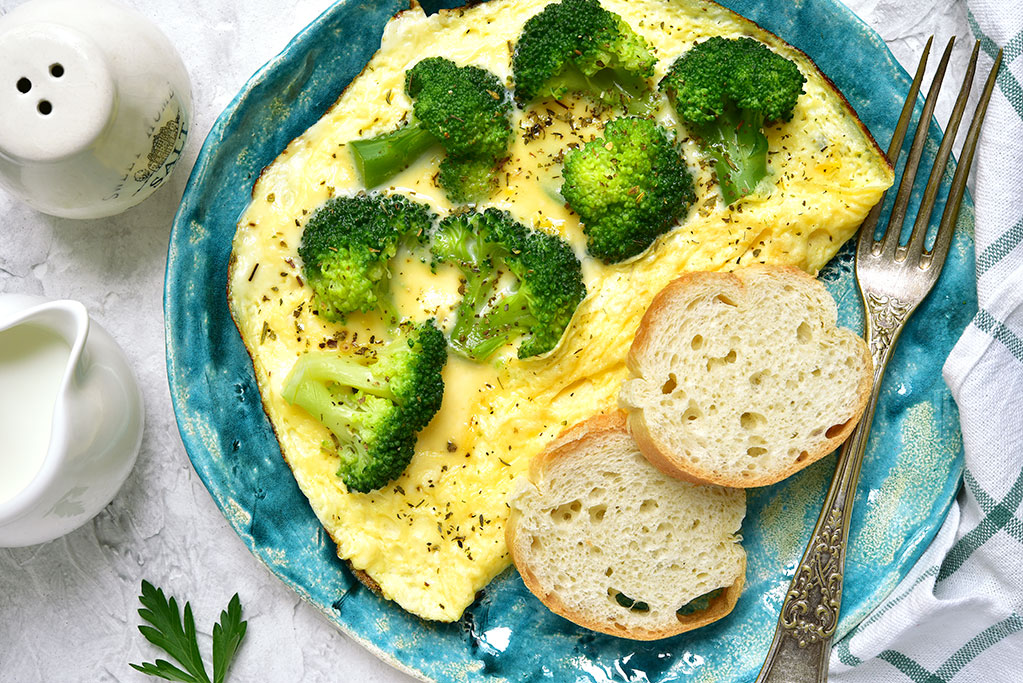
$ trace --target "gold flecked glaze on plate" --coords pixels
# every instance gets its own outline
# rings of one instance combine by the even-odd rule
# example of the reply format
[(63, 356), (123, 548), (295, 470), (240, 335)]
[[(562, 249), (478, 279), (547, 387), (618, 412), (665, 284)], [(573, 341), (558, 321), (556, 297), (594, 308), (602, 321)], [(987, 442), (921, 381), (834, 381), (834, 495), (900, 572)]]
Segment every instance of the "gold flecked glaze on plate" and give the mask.
[(935, 407), (929, 403), (921, 403), (908, 409), (904, 428), (901, 459), (912, 465), (908, 467), (894, 467), (878, 491), (869, 493), (867, 499), (868, 509), (863, 526), (851, 537), (849, 559), (866, 564), (882, 564), (891, 562), (899, 550), (898, 545), (890, 540), (890, 527), (897, 525), (906, 529), (907, 533), (921, 524), (923, 513), (909, 514), (903, 509), (906, 496), (920, 489), (942, 486), (947, 479), (943, 464), (952, 462), (962, 446), (960, 433), (951, 439), (941, 433), (935, 424)]
[[(806, 544), (806, 540), (803, 536), (803, 512), (810, 510), (815, 516), (819, 509), (820, 491), (826, 489), (834, 470), (834, 458), (827, 457), (797, 474), (799, 486), (792, 490), (786, 490), (783, 495), (778, 494), (772, 495), (769, 502), (765, 504), (760, 516), (763, 530), (765, 545), (779, 560), (799, 554)], [(774, 492), (773, 488), (759, 489), (757, 493)], [(798, 514), (791, 514), (790, 510), (795, 510)]]
[[(337, 458), (321, 446), (329, 434), (316, 420), (280, 399), (282, 383), (299, 355), (334, 338), (342, 350), (382, 332), (374, 316), (350, 316), (346, 338), (340, 339), (341, 328), (312, 315), (311, 291), (301, 283), (297, 249), (306, 216), (331, 196), (360, 190), (345, 143), (393, 128), (410, 107), (403, 91), (403, 71), (423, 57), (441, 54), (459, 63), (485, 67), (507, 80), (510, 69), (509, 49), (526, 19), (546, 5), (545, 0), (496, 0), (473, 8), (426, 17), (417, 9), (402, 13), (388, 25), (380, 50), (332, 109), (263, 171), (235, 236), (230, 284), (232, 313), (251, 355), (263, 401), (287, 460), (318, 518), (338, 545), (338, 555), (377, 581), (384, 595), (420, 617), (447, 621), (456, 620), (480, 589), (509, 564), (504, 541), (505, 497), (515, 476), (524, 472), (531, 457), (564, 427), (613, 407), (625, 371), (624, 357), (643, 312), (656, 292), (684, 270), (723, 270), (755, 262), (795, 265), (815, 274), (835, 253), (891, 182), (891, 170), (845, 103), (801, 53), (720, 7), (692, 0), (605, 1), (605, 7), (619, 13), (658, 50), (657, 78), (693, 41), (713, 35), (754, 35), (797, 63), (809, 79), (791, 122), (768, 130), (775, 186), (731, 209), (719, 206), (709, 168), (699, 166), (695, 142), (683, 138), (681, 147), (695, 174), (698, 202), (680, 226), (635, 260), (609, 267), (584, 258), (584, 277), (589, 292), (558, 349), (544, 359), (521, 362), (506, 349), (495, 365), (479, 367), (453, 357), (445, 371), (445, 403), (433, 424), (421, 434), (417, 454), (406, 473), (387, 488), (368, 494), (349, 493), (335, 475)], [(584, 240), (576, 217), (566, 211), (558, 194), (559, 168), (549, 160), (569, 142), (585, 139), (598, 128), (583, 126), (574, 137), (564, 122), (553, 122), (544, 137), (514, 144), (507, 178), (489, 204), (511, 211), (520, 220), (565, 236), (581, 253)], [(457, 299), (457, 278), (443, 272), (434, 280), (416, 262), (399, 254), (399, 309), (417, 319), (432, 315), (448, 325)], [(394, 179), (394, 186), (445, 213), (450, 207), (433, 181), (440, 153), (432, 153)], [(673, 127), (673, 113), (664, 105), (657, 118)], [(515, 127), (529, 113), (516, 112)], [(542, 117), (547, 107), (542, 104), (532, 110)], [(577, 116), (587, 104), (574, 102)]]

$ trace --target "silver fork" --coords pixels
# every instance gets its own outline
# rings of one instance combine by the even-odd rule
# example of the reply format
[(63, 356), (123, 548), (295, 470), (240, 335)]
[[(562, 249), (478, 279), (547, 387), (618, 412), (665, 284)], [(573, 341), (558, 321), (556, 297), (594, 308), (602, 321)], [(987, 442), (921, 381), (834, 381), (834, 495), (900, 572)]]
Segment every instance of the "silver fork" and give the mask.
[[(974, 78), (980, 43), (975, 44), (968, 70), (934, 163), (908, 243), (901, 245), (901, 233), (934, 107), (955, 38), (949, 41), (928, 92), (889, 221), (881, 240), (875, 240), (875, 231), (884, 201), (883, 196), (860, 228), (856, 257), (856, 274), (866, 314), (865, 334), (874, 364), (873, 388), (861, 421), (842, 448), (824, 506), (785, 598), (769, 654), (758, 676), (757, 683), (825, 683), (831, 646), (838, 623), (848, 531), (859, 474), (882, 379), (895, 345), (908, 318), (929, 293), (940, 274), (948, 252), (981, 127), (1003, 55), (999, 50), (968, 132), (932, 248), (925, 249), (925, 236), (942, 178)], [(928, 40), (887, 154), (897, 164), (923, 76), (933, 38)]]

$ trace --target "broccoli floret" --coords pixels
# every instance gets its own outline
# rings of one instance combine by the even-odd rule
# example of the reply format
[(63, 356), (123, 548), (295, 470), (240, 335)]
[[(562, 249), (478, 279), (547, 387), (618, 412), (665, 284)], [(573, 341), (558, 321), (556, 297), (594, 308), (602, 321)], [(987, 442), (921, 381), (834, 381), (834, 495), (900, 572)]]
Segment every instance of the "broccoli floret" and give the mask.
[(496, 168), (505, 157), (512, 135), (510, 119), (511, 104), (499, 79), (489, 71), (473, 66), (460, 67), (444, 57), (430, 57), (419, 62), (406, 72), (405, 91), (413, 101), (413, 115), (405, 126), (377, 137), (350, 143), (354, 159), (366, 187), (378, 186), (416, 160), (431, 145), (439, 141), (447, 156), (448, 166), (442, 165), (441, 183), (453, 201), (459, 203), (484, 199), (491, 192), (496, 181)]
[(647, 81), (652, 75), (656, 60), (648, 44), (618, 15), (602, 8), (598, 0), (563, 0), (546, 7), (526, 22), (517, 43), (512, 64), (516, 100), (521, 104), (543, 97), (560, 98), (569, 92), (585, 93), (609, 105), (628, 105), (632, 100), (649, 90)]
[(402, 241), (423, 241), (435, 217), (426, 206), (398, 195), (361, 195), (329, 199), (312, 214), (305, 226), (298, 252), (303, 262), (302, 273), (314, 292), (320, 315), (329, 321), (341, 321), (347, 313), (357, 311), (368, 312), (380, 307), (386, 316), (397, 319), (389, 293), (389, 265)]
[(562, 195), (582, 220), (589, 253), (607, 263), (615, 263), (640, 253), (649, 247), (657, 237), (667, 231), (683, 216), (694, 199), (693, 181), (679, 150), (663, 128), (651, 120), (633, 117), (613, 119), (606, 125), (603, 136), (567, 153), (564, 161)]
[(713, 37), (692, 48), (677, 59), (660, 83), (660, 89), (667, 94), (680, 118), (702, 142), (703, 150), (715, 161), (715, 169), (725, 204), (730, 204), (753, 192), (758, 183), (768, 174), (767, 163), (768, 142), (764, 132), (765, 123), (790, 120), (805, 79), (796, 64), (751, 38), (726, 39), (721, 37)]
[(497, 180), (494, 163), (485, 159), (459, 158), (453, 158), (449, 156), (442, 161), (439, 168), (440, 172), (439, 178), (441, 186), (445, 188), (446, 194), (451, 201), (458, 204), (472, 203), (491, 194), (496, 186)]
[(460, 158), (497, 157), (504, 152), (511, 137), (510, 111), (511, 104), (499, 79), (489, 71), (473, 66), (460, 67), (446, 58), (434, 57), (419, 61), (406, 75), (406, 92), (414, 101), (414, 114), (419, 123), (440, 141), (448, 155)]
[[(556, 346), (586, 292), (579, 261), (570, 246), (559, 237), (528, 228), (501, 211), (489, 209), (482, 213), (472, 212), (454, 214), (443, 220), (432, 239), (431, 250), (436, 261), (449, 263), (459, 268), (465, 278), (463, 298), (459, 307), (455, 324), (449, 336), (452, 347), (463, 355), (476, 360), (484, 360), (504, 345), (521, 337), (517, 357), (526, 358), (545, 353)], [(508, 274), (515, 280), (509, 285)]]
[(445, 337), (431, 319), (415, 326), (405, 325), (388, 345), (362, 356), (342, 356), (329, 352), (309, 352), (299, 358), (286, 380), (282, 395), (287, 402), (301, 407), (331, 431), (336, 439), (340, 465), (337, 473), (351, 491), (367, 492), (379, 488), (401, 475), (412, 458), (418, 432), (425, 427), (440, 408), (444, 389), (442, 373), (447, 357)]

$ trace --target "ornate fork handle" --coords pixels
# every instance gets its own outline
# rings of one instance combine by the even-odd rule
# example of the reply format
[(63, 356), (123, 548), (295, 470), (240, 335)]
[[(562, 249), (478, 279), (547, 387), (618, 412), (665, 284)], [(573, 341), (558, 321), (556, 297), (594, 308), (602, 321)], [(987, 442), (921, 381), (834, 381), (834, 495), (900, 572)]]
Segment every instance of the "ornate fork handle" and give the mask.
[(849, 527), (860, 470), (883, 376), (896, 341), (914, 306), (892, 297), (868, 294), (864, 297), (868, 314), (867, 336), (874, 367), (873, 388), (861, 420), (841, 450), (833, 479), (809, 544), (798, 566), (782, 607), (777, 631), (765, 664), (756, 683), (824, 683), (827, 678), (827, 662), (838, 621)]

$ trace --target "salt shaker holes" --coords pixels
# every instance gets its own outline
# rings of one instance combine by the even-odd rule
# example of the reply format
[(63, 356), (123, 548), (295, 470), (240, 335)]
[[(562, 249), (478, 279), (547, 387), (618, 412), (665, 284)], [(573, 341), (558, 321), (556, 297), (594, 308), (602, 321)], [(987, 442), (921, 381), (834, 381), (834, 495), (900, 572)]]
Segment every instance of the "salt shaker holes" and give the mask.
[(64, 67), (59, 63), (55, 63), (50, 65), (49, 70), (50, 75), (54, 78), (61, 78), (64, 74)]
[(37, 110), (44, 116), (48, 115), (52, 112), (53, 108), (52, 103), (47, 100), (40, 100), (37, 106)]
[(17, 82), (16, 86), (19, 92), (25, 94), (29, 92), (32, 88), (32, 84), (30, 80), (25, 77), (21, 77)]

